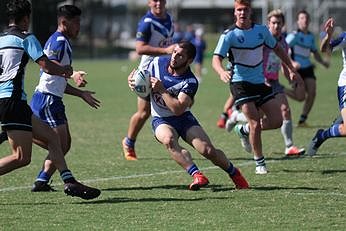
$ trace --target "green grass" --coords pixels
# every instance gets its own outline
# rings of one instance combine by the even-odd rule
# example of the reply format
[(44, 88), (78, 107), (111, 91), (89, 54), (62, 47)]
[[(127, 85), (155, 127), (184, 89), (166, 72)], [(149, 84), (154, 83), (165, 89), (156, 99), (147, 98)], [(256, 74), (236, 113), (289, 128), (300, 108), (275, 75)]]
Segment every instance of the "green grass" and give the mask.
[[(89, 201), (68, 197), (62, 192), (62, 185), (58, 175), (53, 175), (54, 185), (58, 192), (50, 193), (31, 193), (30, 189), (45, 156), (46, 151), (34, 146), (32, 161), (29, 166), (0, 177), (0, 230), (346, 230), (346, 156), (344, 139), (332, 139), (323, 144), (315, 158), (310, 157), (287, 159), (283, 158), (284, 144), (279, 130), (263, 132), (264, 151), (270, 173), (265, 176), (254, 175), (254, 163), (251, 156), (243, 151), (235, 134), (229, 134), (216, 127), (216, 121), (228, 94), (228, 86), (221, 82), (210, 67), (211, 59), (206, 59), (208, 74), (203, 77), (193, 110), (216, 146), (224, 150), (227, 155), (242, 171), (252, 186), (252, 190), (236, 191), (225, 173), (200, 156), (189, 147), (196, 162), (210, 180), (210, 186), (197, 192), (186, 190), (191, 178), (170, 158), (167, 152), (153, 137), (149, 123), (145, 125), (138, 138), (137, 150), (140, 160), (136, 162), (125, 161), (121, 153), (121, 140), (126, 134), (129, 118), (136, 109), (136, 97), (127, 87), (127, 73), (137, 64), (126, 61), (105, 60), (99, 61), (75, 61), (74, 68), (88, 71), (88, 88), (96, 91), (96, 95), (102, 102), (102, 106), (99, 110), (90, 109), (81, 99), (65, 96), (65, 102), (73, 141), (71, 150), (67, 157), (69, 167), (78, 179), (103, 190), (101, 196), (95, 200)], [(337, 114), (336, 83), (341, 67), (339, 55), (328, 70), (317, 67), (318, 87), (316, 102), (309, 118), (312, 128), (296, 128), (294, 132), (295, 144), (299, 146), (306, 146), (318, 127), (328, 127)], [(34, 87), (38, 80), (38, 66), (30, 64), (27, 71), (26, 88), (30, 98)], [(290, 101), (295, 125), (303, 104)], [(1, 158), (9, 153), (8, 143), (0, 145)]]

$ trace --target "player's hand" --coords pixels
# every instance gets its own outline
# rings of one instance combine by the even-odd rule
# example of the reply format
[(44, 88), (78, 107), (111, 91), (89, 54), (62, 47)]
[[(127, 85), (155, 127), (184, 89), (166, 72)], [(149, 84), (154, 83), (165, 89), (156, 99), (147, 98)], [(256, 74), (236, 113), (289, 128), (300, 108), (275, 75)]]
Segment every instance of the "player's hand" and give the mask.
[(153, 77), (152, 76), (150, 80), (151, 80), (152, 91), (155, 92), (159, 92), (161, 94), (166, 91), (166, 90), (163, 85), (161, 81), (158, 79)]
[(166, 53), (167, 54), (172, 54), (174, 50), (174, 48), (175, 48), (177, 44), (173, 44), (171, 45), (166, 48), (165, 47)]
[(327, 33), (330, 37), (332, 35), (334, 30), (334, 26), (335, 20), (332, 18), (330, 18), (325, 22), (324, 27), (324, 31), (327, 32)]
[(97, 109), (101, 106), (100, 105), (101, 102), (92, 95), (96, 93), (95, 92), (89, 91), (87, 90), (82, 92), (81, 98), (92, 107), (96, 109)]
[(85, 87), (88, 82), (86, 81), (85, 77), (87, 74), (86, 72), (82, 71), (74, 71), (71, 77), (75, 83), (77, 87)]
[(129, 75), (128, 78), (128, 85), (132, 92), (133, 90), (134, 92), (134, 80), (133, 76), (136, 70), (137, 69), (133, 69)]
[(225, 70), (219, 74), (220, 79), (224, 82), (227, 83), (231, 80), (232, 73), (231, 71), (227, 71)]

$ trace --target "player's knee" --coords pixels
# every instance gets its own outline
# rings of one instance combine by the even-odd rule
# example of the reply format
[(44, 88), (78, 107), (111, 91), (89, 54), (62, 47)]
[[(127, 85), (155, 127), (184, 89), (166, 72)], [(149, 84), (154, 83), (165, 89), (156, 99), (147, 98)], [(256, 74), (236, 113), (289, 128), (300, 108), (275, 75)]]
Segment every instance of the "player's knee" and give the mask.
[(214, 158), (212, 157), (215, 156), (215, 148), (212, 146), (208, 144), (205, 144), (205, 146), (204, 144), (200, 150), (200, 154), (202, 154), (205, 158), (210, 159)]
[(13, 153), (14, 159), (17, 164), (18, 167), (23, 167), (29, 165), (31, 162), (31, 152), (26, 153), (26, 152), (21, 151), (23, 150), (19, 150)]
[(172, 149), (174, 142), (174, 138), (171, 136), (166, 136), (161, 139), (161, 143), (167, 147), (168, 149)]

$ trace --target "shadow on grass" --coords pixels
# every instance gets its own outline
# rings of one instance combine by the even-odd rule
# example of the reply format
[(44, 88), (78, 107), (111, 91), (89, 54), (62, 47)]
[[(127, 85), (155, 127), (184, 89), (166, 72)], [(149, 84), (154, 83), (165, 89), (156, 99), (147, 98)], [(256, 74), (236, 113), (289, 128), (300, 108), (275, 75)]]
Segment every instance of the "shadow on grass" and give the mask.
[(344, 169), (336, 169), (324, 170), (320, 170), (316, 169), (316, 170), (307, 169), (297, 170), (288, 169), (284, 169), (281, 171), (288, 173), (319, 173), (323, 175), (330, 174), (342, 173), (346, 173), (346, 170)]

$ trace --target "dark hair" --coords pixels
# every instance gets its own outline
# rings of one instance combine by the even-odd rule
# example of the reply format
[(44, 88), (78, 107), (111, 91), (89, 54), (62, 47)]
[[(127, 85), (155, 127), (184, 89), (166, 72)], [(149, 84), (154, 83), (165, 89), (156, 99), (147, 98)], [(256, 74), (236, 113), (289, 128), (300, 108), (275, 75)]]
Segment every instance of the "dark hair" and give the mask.
[(297, 21), (299, 16), (301, 14), (305, 14), (306, 15), (308, 20), (310, 21), (310, 14), (305, 10), (302, 10), (298, 11), (298, 12), (296, 16)]
[(16, 23), (17, 23), (25, 16), (30, 16), (31, 12), (31, 4), (29, 1), (25, 0), (12, 0), (8, 2), (6, 6), (6, 14), (8, 18), (8, 20), (13, 21)]
[(188, 56), (188, 58), (194, 59), (196, 55), (196, 50), (195, 46), (190, 42), (188, 41), (183, 41), (179, 43), (178, 44), (179, 47), (184, 49), (184, 51), (185, 49)]
[(64, 5), (58, 8), (57, 17), (64, 17), (68, 19), (71, 19), (77, 16), (79, 16), (81, 15), (81, 11), (77, 6), (73, 5)]

